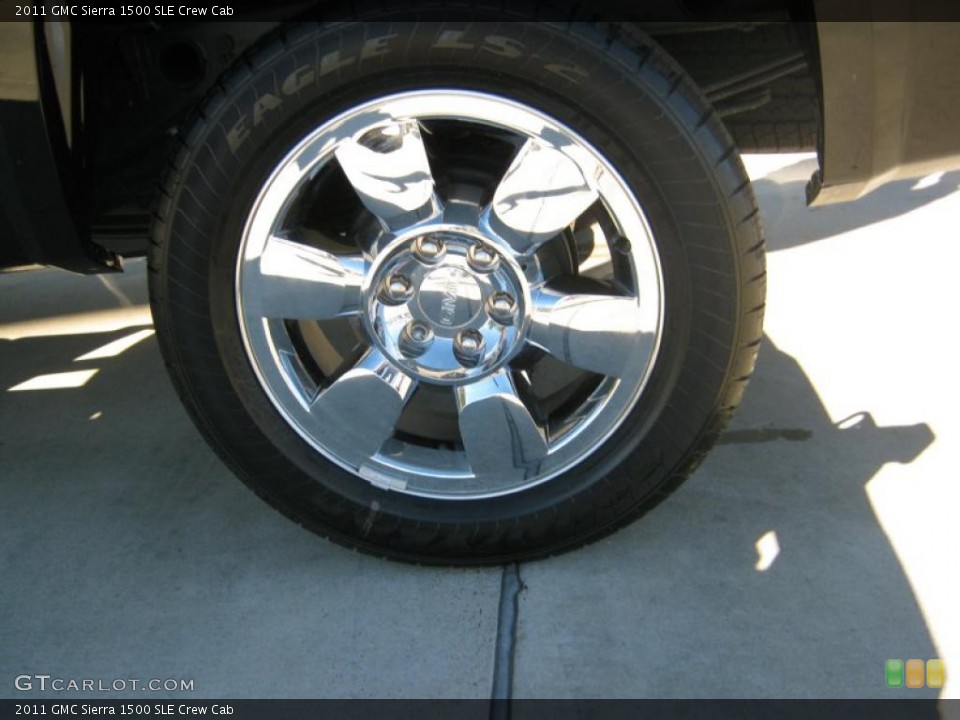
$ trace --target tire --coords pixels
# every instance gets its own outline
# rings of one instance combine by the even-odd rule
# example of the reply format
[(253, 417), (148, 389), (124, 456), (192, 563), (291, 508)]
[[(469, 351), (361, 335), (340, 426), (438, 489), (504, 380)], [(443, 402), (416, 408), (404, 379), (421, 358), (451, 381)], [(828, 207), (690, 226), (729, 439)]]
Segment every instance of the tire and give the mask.
[(696, 87), (668, 56), (648, 39), (626, 48), (589, 25), (450, 22), (297, 25), (263, 43), (214, 88), (191, 124), (159, 194), (150, 255), (151, 302), (163, 356), (179, 395), (205, 438), (229, 467), (264, 500), (307, 529), (344, 545), (389, 558), (433, 564), (489, 564), (547, 556), (594, 541), (642, 515), (684, 480), (708, 452), (743, 395), (760, 344), (765, 282), (763, 243), (753, 193), (731, 138)]

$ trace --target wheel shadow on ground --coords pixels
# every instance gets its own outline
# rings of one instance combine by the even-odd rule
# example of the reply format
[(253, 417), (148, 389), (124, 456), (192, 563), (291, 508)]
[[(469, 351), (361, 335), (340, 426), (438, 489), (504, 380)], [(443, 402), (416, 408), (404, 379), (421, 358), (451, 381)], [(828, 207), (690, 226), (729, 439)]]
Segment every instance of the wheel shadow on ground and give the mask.
[(934, 658), (938, 655), (904, 571), (868, 500), (865, 487), (885, 463), (910, 463), (935, 440), (929, 425), (878, 427), (868, 412), (834, 423), (800, 365), (767, 339), (746, 400), (714, 452), (677, 493), (638, 522), (605, 541), (574, 554), (520, 568), (527, 589), (521, 594), (516, 685), (520, 697), (936, 697), (937, 690), (890, 690), (884, 686), (884, 662), (889, 658)]
[(916, 179), (891, 182), (853, 202), (811, 208), (806, 206), (805, 189), (808, 179), (817, 166), (815, 159), (805, 159), (764, 176), (753, 183), (764, 226), (768, 251), (789, 249), (895, 218), (956, 193), (960, 185), (960, 171), (943, 173), (937, 180), (921, 186)]

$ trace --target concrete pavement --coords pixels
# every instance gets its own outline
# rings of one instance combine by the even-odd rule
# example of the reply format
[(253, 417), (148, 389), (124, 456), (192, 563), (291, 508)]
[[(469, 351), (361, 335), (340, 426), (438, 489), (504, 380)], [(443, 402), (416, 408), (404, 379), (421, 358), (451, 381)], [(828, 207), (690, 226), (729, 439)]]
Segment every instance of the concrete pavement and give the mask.
[(143, 261), (135, 261), (126, 275), (97, 280), (48, 271), (1, 276), (0, 379), (3, 390), (36, 378), (97, 370), (82, 386), (3, 392), (0, 479), (3, 488), (0, 527), (0, 695), (7, 697), (123, 697), (115, 694), (15, 692), (14, 677), (22, 673), (68, 678), (194, 679), (194, 693), (150, 693), (150, 697), (485, 697), (489, 696), (501, 572), (424, 569), (370, 559), (316, 538), (268, 508), (227, 471), (196, 432), (168, 382), (153, 335), (116, 355), (77, 359), (148, 327)]

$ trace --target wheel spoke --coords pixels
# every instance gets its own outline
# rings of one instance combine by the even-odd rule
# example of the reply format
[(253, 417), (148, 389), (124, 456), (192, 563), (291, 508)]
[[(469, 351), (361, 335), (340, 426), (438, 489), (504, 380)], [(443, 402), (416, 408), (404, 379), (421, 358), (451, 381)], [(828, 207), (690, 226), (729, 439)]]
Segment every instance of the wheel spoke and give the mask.
[(638, 343), (653, 343), (654, 333), (644, 331), (638, 301), (633, 298), (581, 294), (563, 295), (542, 289), (536, 299), (529, 334), (529, 341), (547, 351), (555, 357), (575, 367), (609, 376), (620, 377), (624, 370), (626, 361), (635, 355)]
[(544, 434), (518, 395), (511, 377), (504, 369), (497, 373), (481, 380), (458, 388), (456, 393), (459, 412), (459, 425), (468, 461), (477, 477), (492, 476), (499, 481), (512, 477), (523, 478), (537, 474), (540, 462), (547, 454), (548, 448)]
[(378, 350), (371, 349), (356, 365), (315, 398), (309, 412), (320, 421), (325, 445), (335, 451), (341, 459), (358, 467), (378, 451), (385, 441), (391, 437), (399, 417), (415, 386), (415, 382), (395, 368)]
[(486, 218), (492, 229), (500, 235), (520, 254), (529, 254), (579, 217), (598, 197), (597, 191), (589, 184), (579, 166), (567, 154), (538, 140), (529, 139), (521, 148), (497, 189), (492, 202), (486, 213)]
[(363, 275), (364, 260), (360, 255), (339, 257), (302, 243), (278, 236), (272, 236), (268, 240), (263, 251), (255, 265), (257, 271), (245, 278), (245, 293), (254, 305), (252, 309), (263, 317), (289, 319), (323, 319), (356, 313), (360, 305), (360, 287)]
[(336, 151), (336, 156), (345, 174), (366, 208), (376, 216), (388, 231), (395, 231), (438, 214), (440, 206), (434, 192), (434, 183), (418, 122), (413, 120), (395, 122), (369, 130), (359, 137), (343, 142)]

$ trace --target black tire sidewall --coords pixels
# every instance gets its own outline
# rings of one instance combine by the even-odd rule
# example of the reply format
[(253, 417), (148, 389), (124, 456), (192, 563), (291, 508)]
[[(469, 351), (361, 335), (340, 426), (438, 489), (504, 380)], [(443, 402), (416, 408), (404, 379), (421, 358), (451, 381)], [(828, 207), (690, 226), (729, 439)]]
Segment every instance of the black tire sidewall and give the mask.
[[(737, 307), (729, 305), (727, 324), (709, 329), (716, 341), (690, 353), (694, 297), (683, 225), (677, 218), (683, 203), (709, 208), (715, 231), (698, 233), (697, 243), (713, 243), (709, 257), (727, 286), (716, 290), (737, 296), (737, 270), (722, 191), (705, 158), (715, 139), (704, 140), (691, 131), (698, 98), (691, 98), (691, 117), (681, 118), (661, 98), (666, 72), (653, 66), (637, 73), (594, 45), (558, 29), (541, 25), (448, 23), (406, 30), (395, 24), (363, 24), (320, 30), (274, 51), (273, 57), (254, 58), (254, 71), (228, 85), (226, 98), (207, 114), (192, 157), (185, 169), (178, 191), (205, 205), (208, 212), (188, 222), (180, 213), (166, 237), (166, 276), (186, 275), (170, 257), (207, 256), (206, 284), (187, 277), (205, 296), (211, 334), (175, 338), (181, 374), (204, 430), (217, 436), (214, 444), (244, 480), (281, 509), (316, 530), (414, 555), (432, 525), (479, 536), (508, 524), (514, 527), (512, 544), (545, 545), (552, 531), (565, 542), (597, 532), (630, 513), (669, 479), (711, 419), (726, 376), (708, 368), (727, 368), (734, 339)], [(426, 88), (456, 88), (498, 94), (532, 106), (573, 128), (605, 155), (635, 192), (655, 238), (663, 272), (665, 324), (656, 366), (636, 407), (605, 444), (570, 471), (526, 491), (488, 500), (445, 502), (381, 490), (324, 459), (281, 418), (254, 374), (242, 342), (235, 304), (235, 275), (240, 238), (253, 202), (271, 172), (296, 144), (326, 120), (361, 103), (387, 94)], [(203, 364), (190, 359), (215, 350), (224, 375), (220, 378), (191, 371)], [(504, 57), (483, 48), (489, 37), (509, 39), (508, 46), (522, 57)], [(291, 94), (283, 93), (286, 80), (312, 66), (315, 77)], [(334, 55), (340, 66), (325, 75), (316, 72), (318, 59)], [(450, 30), (457, 34), (458, 49), (437, 48), (437, 39)], [(694, 374), (703, 379), (677, 393), (678, 378)], [(364, 58), (364, 48), (389, 48), (389, 52)], [(357, 537), (360, 525), (367, 528), (366, 539)]]

